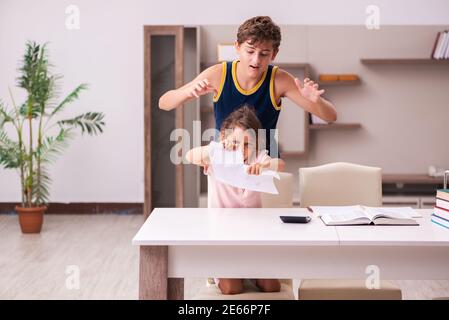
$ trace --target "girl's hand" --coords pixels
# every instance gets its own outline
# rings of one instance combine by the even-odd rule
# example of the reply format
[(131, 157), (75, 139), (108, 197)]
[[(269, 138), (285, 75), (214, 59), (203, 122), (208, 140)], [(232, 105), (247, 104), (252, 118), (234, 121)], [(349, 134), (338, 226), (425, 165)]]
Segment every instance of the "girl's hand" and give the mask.
[(189, 98), (193, 98), (194, 97), (199, 98), (199, 97), (212, 92), (216, 92), (214, 88), (210, 83), (208, 79), (204, 79), (197, 82), (186, 88), (187, 90), (187, 94)]
[(270, 161), (266, 161), (261, 163), (256, 163), (248, 166), (247, 171), (248, 174), (251, 175), (259, 175), (262, 171), (262, 170), (270, 167)]
[(318, 90), (318, 85), (308, 78), (304, 78), (304, 85), (305, 86), (301, 87), (301, 83), (299, 79), (295, 77), (295, 83), (298, 89), (302, 96), (315, 103), (319, 100), (320, 96), (326, 91), (324, 90)]

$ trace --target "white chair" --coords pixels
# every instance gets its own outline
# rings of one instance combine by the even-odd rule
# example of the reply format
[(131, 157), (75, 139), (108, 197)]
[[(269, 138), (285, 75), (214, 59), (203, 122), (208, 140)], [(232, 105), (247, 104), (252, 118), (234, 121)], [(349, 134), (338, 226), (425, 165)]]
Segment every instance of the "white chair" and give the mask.
[(275, 184), (279, 193), (277, 195), (273, 194), (263, 193), (261, 194), (262, 208), (288, 208), (293, 206), (293, 174), (284, 172), (278, 172), (280, 179), (274, 179)]
[[(230, 299), (247, 300), (294, 300), (293, 283), (291, 279), (280, 279), (281, 287), (280, 292), (260, 292), (256, 285), (252, 281), (245, 280), (242, 294), (227, 295), (223, 295), (218, 287), (211, 278), (209, 278), (205, 287), (201, 289), (199, 293), (192, 299), (197, 300), (226, 300)], [(293, 175), (290, 173), (279, 172), (280, 180), (275, 179), (275, 184), (279, 192), (278, 196), (264, 193), (261, 193), (262, 207), (278, 208), (285, 207), (292, 207), (293, 199), (292, 195), (293, 191)], [(212, 190), (212, 181), (208, 175), (208, 207), (211, 207), (212, 200), (214, 196), (213, 192), (209, 192)]]
[(359, 204), (369, 206), (382, 206), (382, 177), (381, 168), (365, 166), (341, 162), (337, 162), (315, 167), (303, 168), (299, 168), (299, 189), (300, 207), (307, 207), (313, 205), (350, 205)]
[[(300, 191), (299, 195), (301, 208), (313, 205), (351, 205), (382, 206), (382, 177), (381, 168), (365, 166), (341, 162), (314, 167), (299, 169), (299, 177)], [(367, 289), (364, 280), (318, 279), (307, 279), (301, 281), (298, 293), (298, 300), (333, 300), (337, 299), (352, 300), (368, 300), (372, 299), (395, 300), (400, 300), (402, 296), (401, 290), (390, 281), (380, 281), (380, 289)]]

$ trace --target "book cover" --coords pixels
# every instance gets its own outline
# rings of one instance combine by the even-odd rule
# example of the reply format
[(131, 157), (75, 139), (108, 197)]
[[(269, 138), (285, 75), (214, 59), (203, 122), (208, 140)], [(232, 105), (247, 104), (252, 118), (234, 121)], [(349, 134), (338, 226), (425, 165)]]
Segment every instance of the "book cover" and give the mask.
[(449, 221), (446, 220), (438, 217), (439, 216), (432, 215), (431, 217), (431, 221), (436, 224), (438, 225), (446, 228), (449, 229)]
[(441, 44), (438, 51), (438, 59), (442, 59), (443, 57), (443, 52), (444, 54), (446, 44), (448, 40), (448, 33), (445, 31), (444, 30), (442, 39)]
[(438, 40), (433, 57), (435, 59), (439, 59), (439, 54), (441, 50), (443, 39), (444, 41), (444, 32), (440, 32), (440, 34)]
[(436, 205), (433, 211), (433, 214), (439, 217), (449, 221), (449, 210), (446, 210), (437, 206)]
[(435, 54), (437, 47), (441, 34), (441, 32), (438, 32), (432, 49), (431, 56), (429, 57), (434, 58), (435, 58)]
[(443, 199), (437, 198), (436, 197), (436, 201), (435, 206), (446, 210), (449, 210), (449, 201)]
[(449, 201), (449, 189), (438, 189), (437, 192), (436, 197), (440, 199), (442, 199), (448, 201)]
[(445, 53), (447, 48), (449, 44), (449, 34), (447, 30), (445, 30), (444, 33), (444, 40), (439, 57), (441, 59), (445, 59)]

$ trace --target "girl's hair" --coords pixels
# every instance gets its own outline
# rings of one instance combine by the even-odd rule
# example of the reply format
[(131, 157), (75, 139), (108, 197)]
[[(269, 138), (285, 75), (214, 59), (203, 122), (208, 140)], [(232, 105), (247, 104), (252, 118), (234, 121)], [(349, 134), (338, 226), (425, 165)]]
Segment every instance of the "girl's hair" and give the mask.
[(269, 16), (257, 16), (247, 20), (241, 25), (239, 27), (237, 35), (237, 42), (241, 44), (249, 40), (250, 44), (255, 44), (259, 42), (266, 41), (273, 41), (273, 48), (276, 52), (280, 46), (281, 38), (281, 31), (279, 26), (275, 24)]
[(257, 134), (259, 129), (261, 129), (261, 124), (255, 112), (254, 108), (246, 104), (233, 111), (222, 123), (220, 131), (223, 135), (225, 130), (232, 129), (239, 127), (245, 130), (252, 129)]

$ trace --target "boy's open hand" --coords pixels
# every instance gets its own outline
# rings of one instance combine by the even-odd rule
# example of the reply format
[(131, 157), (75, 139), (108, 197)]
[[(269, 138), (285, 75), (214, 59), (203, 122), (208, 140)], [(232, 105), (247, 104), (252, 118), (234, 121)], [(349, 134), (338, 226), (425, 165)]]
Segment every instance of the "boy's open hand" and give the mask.
[(315, 103), (317, 102), (320, 97), (325, 91), (326, 90), (318, 90), (318, 85), (308, 78), (305, 78), (303, 87), (301, 87), (301, 83), (299, 79), (295, 77), (295, 83), (298, 89), (302, 96)]
[(191, 98), (195, 97), (198, 98), (204, 95), (215, 91), (214, 87), (211, 85), (208, 79), (204, 79), (192, 84), (193, 85), (187, 88), (187, 93), (190, 99)]
[(259, 175), (262, 171), (264, 169), (269, 168), (270, 164), (270, 162), (268, 159), (267, 161), (260, 163), (255, 163), (247, 167), (247, 173), (250, 175)]

